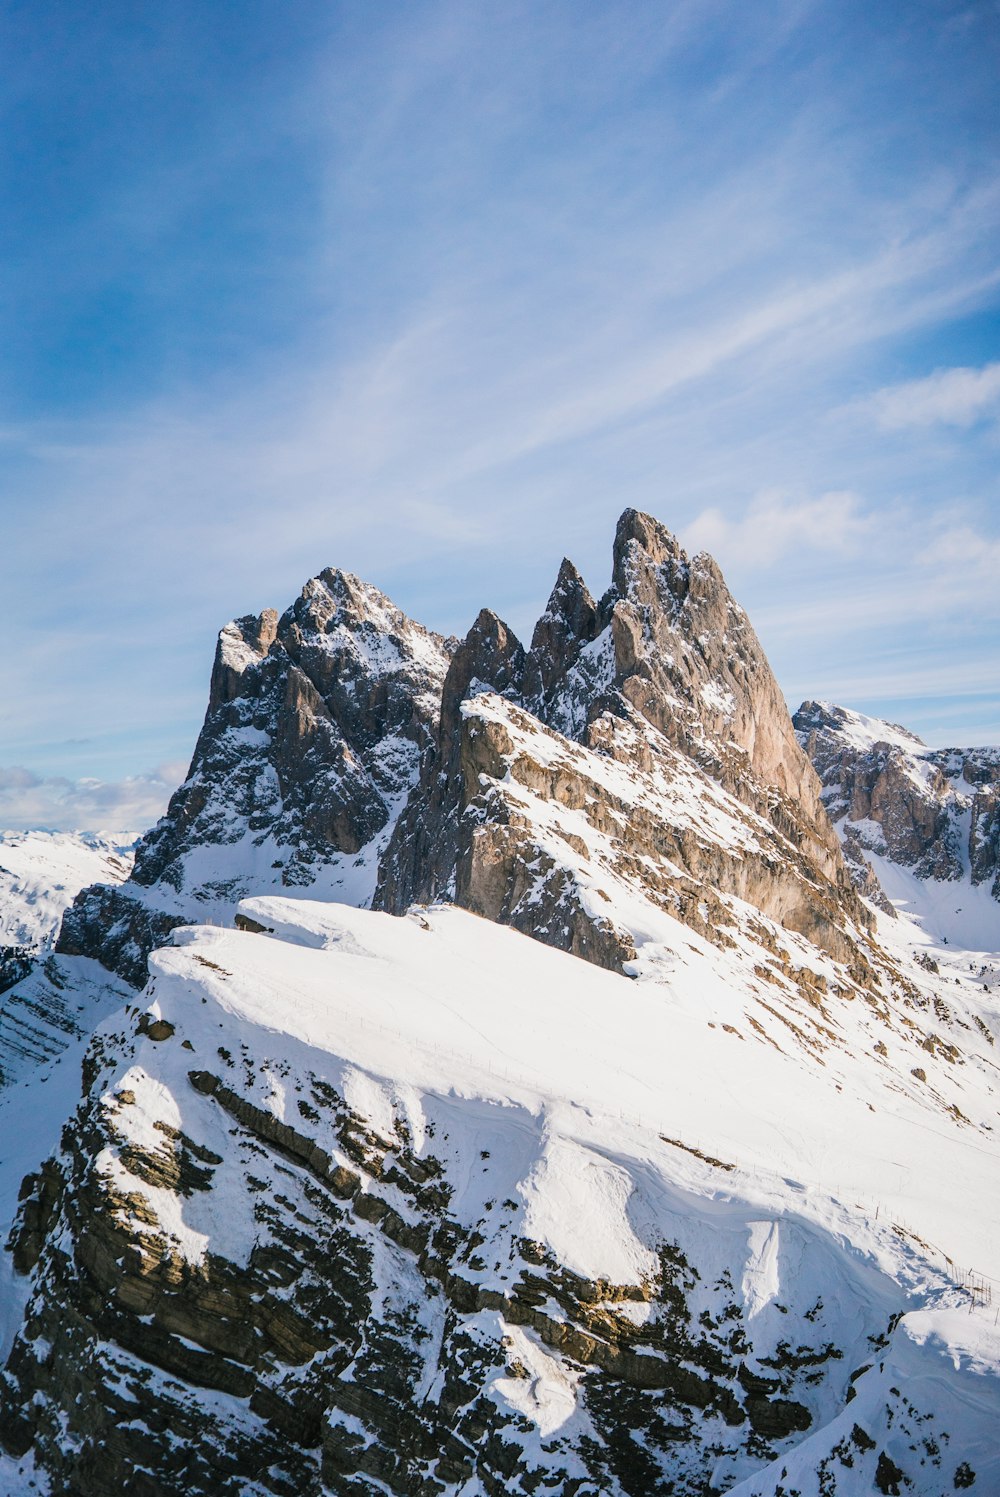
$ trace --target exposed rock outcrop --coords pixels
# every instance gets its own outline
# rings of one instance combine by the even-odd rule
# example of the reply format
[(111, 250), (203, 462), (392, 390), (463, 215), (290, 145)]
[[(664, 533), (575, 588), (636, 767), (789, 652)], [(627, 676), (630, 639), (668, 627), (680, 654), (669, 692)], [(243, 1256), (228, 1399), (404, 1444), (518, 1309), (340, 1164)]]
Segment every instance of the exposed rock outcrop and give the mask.
[(525, 664), (523, 647), (502, 620), (489, 610), (483, 610), (453, 656), (443, 685), (440, 717), (435, 742), (425, 759), (420, 780), (398, 820), (380, 864), (374, 907), (402, 913), (411, 903), (456, 897), (456, 865), (460, 854), (461, 817), (467, 803), (468, 765), (463, 746), (463, 703), (485, 690), (495, 690), (520, 700)]
[(992, 748), (931, 750), (906, 729), (836, 706), (807, 700), (793, 719), (800, 740), (822, 781), (824, 804), (840, 831), (860, 885), (874, 876), (864, 856), (875, 852), (908, 869), (921, 879), (958, 880), (968, 876), (973, 885), (988, 884), (995, 898), (1000, 899), (1000, 750)]
[(145, 981), (145, 958), (173, 925), (201, 918), (225, 918), (242, 895), (272, 887), (321, 886), (335, 896), (361, 905), (371, 898), (378, 856), (436, 733), (442, 686), (453, 645), (411, 621), (375, 588), (340, 570), (328, 569), (307, 583), (296, 603), (279, 618), (273, 610), (232, 621), (220, 633), (212, 675), (209, 704), (188, 775), (172, 799), (165, 816), (139, 844), (132, 879), (113, 895), (101, 887), (84, 890), (65, 919), (58, 950), (95, 957), (138, 987)]
[[(342, 571), (329, 569), (307, 583), (298, 600), (279, 620), (273, 611), (231, 623), (220, 633), (208, 711), (187, 778), (161, 821), (138, 848), (134, 880), (143, 886), (166, 883), (181, 892), (213, 894), (220, 883), (203, 849), (239, 845), (249, 854), (267, 846), (285, 887), (312, 883), (334, 854), (359, 855), (386, 825), (411, 784), (437, 724), (441, 689), (451, 645), (410, 620), (375, 588)], [(195, 851), (209, 865), (210, 877), (188, 862)]]
[[(437, 744), (382, 859), (375, 906), (399, 913), (413, 902), (447, 898), (602, 964), (621, 968), (634, 958), (636, 937), (595, 908), (569, 837), (562, 856), (539, 840), (540, 804), (571, 805), (584, 819), (603, 818), (602, 838), (613, 834), (614, 850), (603, 859), (644, 898), (663, 900), (702, 930), (731, 923), (719, 905), (719, 895), (731, 894), (814, 940), (841, 960), (851, 960), (852, 927), (865, 927), (869, 919), (851, 889), (815, 774), (797, 741), (781, 693), (745, 614), (731, 598), (716, 564), (707, 555), (690, 560), (658, 521), (630, 510), (621, 517), (615, 539), (612, 587), (597, 606), (572, 564), (565, 560), (526, 659), (507, 628), (492, 615), (481, 615), (449, 670)], [(617, 809), (602, 778), (601, 759), (627, 766), (634, 776)], [(730, 829), (713, 836), (708, 810), (722, 788)], [(476, 693), (496, 690), (521, 711), (490, 706), (484, 722)], [(685, 796), (690, 806), (703, 802), (705, 828), (693, 830), (679, 804)], [(683, 797), (663, 795), (670, 780), (684, 787)], [(517, 786), (530, 786), (534, 805), (527, 809)], [(555, 754), (561, 763), (554, 777), (542, 768)]]

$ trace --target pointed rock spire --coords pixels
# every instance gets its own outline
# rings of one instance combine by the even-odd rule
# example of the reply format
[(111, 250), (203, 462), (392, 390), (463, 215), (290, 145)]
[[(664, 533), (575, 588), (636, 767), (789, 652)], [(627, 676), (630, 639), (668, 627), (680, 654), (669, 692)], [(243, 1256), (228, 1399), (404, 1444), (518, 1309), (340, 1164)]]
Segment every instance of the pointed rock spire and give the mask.
[(545, 610), (536, 624), (524, 672), (524, 698), (536, 710), (540, 708), (555, 683), (562, 679), (575, 660), (582, 646), (595, 638), (598, 631), (598, 609), (579, 571), (568, 558), (564, 558)]
[(663, 524), (650, 515), (627, 508), (618, 520), (613, 550), (612, 587), (621, 598), (630, 597), (653, 569), (663, 568), (672, 590), (683, 602), (688, 574), (688, 560), (677, 539)]
[(460, 702), (484, 689), (519, 696), (524, 672), (525, 653), (521, 644), (506, 624), (491, 610), (483, 608), (453, 657), (444, 681), (440, 721), (440, 740), (446, 756), (448, 745), (458, 731)]

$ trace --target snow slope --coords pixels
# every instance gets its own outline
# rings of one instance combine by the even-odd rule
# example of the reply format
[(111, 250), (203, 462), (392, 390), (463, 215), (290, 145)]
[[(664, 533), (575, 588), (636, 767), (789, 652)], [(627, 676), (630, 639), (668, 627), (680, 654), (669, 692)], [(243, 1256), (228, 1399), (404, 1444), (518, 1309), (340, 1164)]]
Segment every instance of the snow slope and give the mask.
[[(891, 1218), (906, 1218), (921, 1237), (948, 1247), (954, 1259), (1000, 1278), (1000, 1198), (989, 1199), (1000, 1153), (990, 1120), (1000, 1118), (1000, 1087), (984, 1072), (977, 1125), (945, 1126), (938, 1109), (900, 1090), (898, 1080), (871, 1055), (865, 1018), (851, 1002), (839, 1016), (844, 1042), (825, 1067), (748, 1029), (755, 994), (722, 954), (674, 921), (675, 968), (667, 982), (635, 983), (576, 962), (449, 906), (436, 906), (402, 920), (340, 906), (261, 898), (244, 902), (240, 910), (275, 932), (258, 940), (210, 927), (183, 928), (152, 961), (157, 1002), (167, 1018), (167, 988), (181, 1004), (176, 975), (189, 982), (192, 971), (224, 1010), (375, 1071), (430, 1091), (466, 1091), (506, 1107), (571, 1110), (575, 1129), (596, 1118), (602, 1131), (616, 1115), (627, 1128), (668, 1135), (722, 1157), (781, 1197), (791, 1189), (803, 1214), (828, 1226), (859, 1199), (879, 1199)], [(577, 1220), (578, 1240), (553, 1240), (552, 1247), (581, 1274), (608, 1277), (612, 1265), (589, 1259), (590, 1228)], [(918, 1159), (899, 1163), (916, 1132), (923, 1140)], [(1000, 1005), (973, 1000), (976, 1010), (1000, 1022)], [(225, 977), (203, 967), (207, 958), (233, 974)], [(831, 1113), (841, 1120), (832, 1140)], [(744, 1026), (735, 1036), (724, 1024)]]
[(39, 952), (51, 946), (64, 912), (81, 889), (92, 883), (119, 883), (129, 876), (137, 833), (78, 833), (33, 831), (29, 832), (0, 832), (0, 946), (18, 946)]
[[(251, 1275), (275, 1197), (307, 1221), (310, 1187), (303, 1146), (360, 1181), (345, 1223), (372, 1258), (373, 1287), (347, 1370), (340, 1352), (320, 1441), (324, 1460), (365, 1463), (380, 1430), (368, 1404), (345, 1401), (380, 1324), (400, 1327), (420, 1416), (463, 1425), (443, 1401), (449, 1369), (460, 1356), (492, 1412), (486, 1423), (510, 1459), (507, 1491), (528, 1491), (535, 1480), (583, 1494), (638, 1492), (672, 1480), (676, 1491), (857, 1497), (898, 1467), (915, 1497), (940, 1497), (974, 1470), (977, 1492), (1000, 1491), (1000, 1346), (990, 1285), (1000, 1279), (996, 1068), (991, 1037), (1000, 1027), (997, 1000), (958, 967), (926, 975), (928, 1004), (948, 991), (951, 1019), (968, 1041), (961, 1064), (922, 1050), (931, 1082), (906, 1079), (906, 1035), (885, 1029), (857, 997), (827, 1004), (836, 1039), (820, 1055), (762, 1006), (746, 962), (670, 920), (673, 970), (639, 982), (597, 968), (450, 906), (419, 909), (402, 918), (314, 902), (259, 897), (240, 905), (260, 933), (188, 926), (154, 957), (140, 1025), (119, 1012), (96, 1036), (100, 1067), (90, 1099), (115, 1120), (95, 1164), (135, 1242), (198, 1276), (222, 1261)], [(636, 1399), (624, 1456), (610, 1437), (600, 1337), (635, 1337), (640, 1376), (655, 1390), (680, 1285), (688, 1324), (737, 1339), (711, 1341), (716, 1397), (689, 1422), (676, 1392), (635, 1394), (626, 1377), (615, 1399)], [(447, 1198), (447, 1227), (468, 1244), (454, 1260), (459, 1318), (436, 1298), (405, 1232), (420, 1233), (423, 1212), (398, 1171), (371, 1159), (373, 1147), (432, 1170)], [(213, 1162), (211, 1188), (183, 1193), (148, 1168), (167, 1135), (184, 1139)], [(210, 1440), (260, 1439), (244, 1406), (191, 1391)], [(116, 1387), (136, 1389), (134, 1360), (97, 1340), (90, 1353)], [(480, 1463), (462, 1483), (438, 1471), (447, 1492), (482, 1493), (494, 1446), (482, 1434)], [(340, 1097), (366, 1148), (348, 1152), (339, 1117), (319, 1104), (324, 1095)], [(300, 1492), (335, 1490), (307, 1460), (294, 1479)], [(547, 1297), (526, 1322), (521, 1298), (541, 1272)], [(52, 1371), (61, 1378), (59, 1330), (42, 1324)], [(566, 1297), (566, 1284), (596, 1285), (597, 1310)], [(284, 1492), (275, 1467), (240, 1493)], [(8, 1490), (19, 1493), (31, 1467), (7, 1461)], [(884, 920), (900, 961), (908, 959), (898, 921)], [(184, 1320), (192, 1349), (218, 1336)], [(388, 1243), (377, 1225), (388, 1210), (400, 1224)], [(55, 1238), (71, 1254), (74, 1228), (69, 1217)], [(692, 1435), (664, 1434), (658, 1408)], [(960, 1087), (961, 1116), (950, 1110), (947, 1086)], [(269, 1136), (291, 1141), (267, 1160)], [(337, 1273), (351, 1261), (342, 1242)]]

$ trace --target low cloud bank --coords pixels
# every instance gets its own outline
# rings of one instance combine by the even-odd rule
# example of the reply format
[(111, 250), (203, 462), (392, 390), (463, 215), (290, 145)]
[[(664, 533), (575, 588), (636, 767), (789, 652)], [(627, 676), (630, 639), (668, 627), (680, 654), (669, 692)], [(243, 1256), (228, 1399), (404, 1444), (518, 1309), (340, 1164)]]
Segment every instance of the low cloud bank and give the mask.
[(0, 828), (14, 831), (37, 829), (72, 831), (128, 830), (141, 831), (153, 824), (165, 811), (170, 795), (183, 778), (186, 766), (178, 763), (162, 764), (147, 773), (114, 781), (103, 781), (91, 778), (72, 780), (62, 777), (43, 777), (22, 766), (0, 767)]

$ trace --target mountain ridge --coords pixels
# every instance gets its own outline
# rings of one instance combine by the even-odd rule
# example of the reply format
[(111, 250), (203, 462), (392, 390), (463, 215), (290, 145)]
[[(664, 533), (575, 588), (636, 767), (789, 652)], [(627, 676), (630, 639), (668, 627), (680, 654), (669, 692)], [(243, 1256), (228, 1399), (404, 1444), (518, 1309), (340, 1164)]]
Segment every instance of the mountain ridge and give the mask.
[[(868, 916), (853, 896), (812, 768), (797, 742), (783, 699), (752, 628), (709, 556), (688, 559), (671, 533), (651, 517), (626, 509), (616, 528), (611, 586), (596, 605), (574, 565), (565, 560), (527, 652), (499, 617), (483, 609), (462, 644), (440, 640), (406, 618), (376, 589), (332, 568), (312, 580), (286, 614), (236, 620), (220, 633), (206, 718), (189, 774), (163, 819), (140, 844), (132, 886), (113, 897), (85, 893), (64, 922), (60, 951), (98, 957), (132, 983), (142, 983), (146, 954), (173, 923), (227, 907), (240, 895), (295, 885), (399, 912), (414, 900), (454, 896), (469, 884), (457, 869), (473, 855), (466, 812), (478, 788), (463, 777), (463, 703), (486, 689), (496, 690), (551, 731), (606, 756), (610, 721), (645, 721), (657, 739), (770, 823), (788, 844), (788, 887), (771, 900), (779, 915), (815, 932), (845, 955), (852, 938), (837, 922), (864, 926)], [(605, 962), (618, 960), (601, 921), (589, 936), (569, 866), (557, 875), (575, 912), (563, 939)], [(493, 901), (494, 918), (517, 903), (509, 889)], [(242, 871), (233, 874), (226, 846), (244, 847)], [(562, 927), (550, 919), (543, 937), (558, 942)]]

